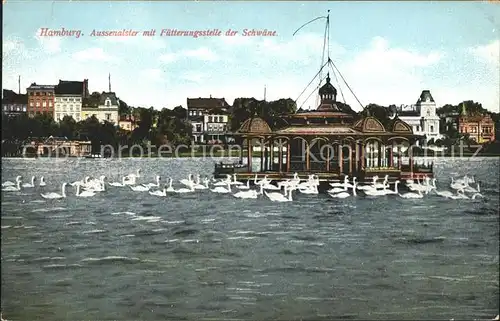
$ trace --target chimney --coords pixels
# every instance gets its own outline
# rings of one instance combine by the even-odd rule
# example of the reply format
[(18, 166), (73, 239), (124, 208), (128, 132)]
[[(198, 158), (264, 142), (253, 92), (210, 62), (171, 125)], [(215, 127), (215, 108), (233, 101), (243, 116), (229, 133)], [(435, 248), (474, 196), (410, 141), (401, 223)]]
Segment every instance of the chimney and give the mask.
[(18, 77), (18, 92), (19, 96), (21, 93), (20, 80), (21, 82), (20, 78), (20, 74)]
[(88, 79), (84, 79), (83, 84), (82, 93), (82, 97), (84, 98), (88, 98), (89, 94), (88, 87)]

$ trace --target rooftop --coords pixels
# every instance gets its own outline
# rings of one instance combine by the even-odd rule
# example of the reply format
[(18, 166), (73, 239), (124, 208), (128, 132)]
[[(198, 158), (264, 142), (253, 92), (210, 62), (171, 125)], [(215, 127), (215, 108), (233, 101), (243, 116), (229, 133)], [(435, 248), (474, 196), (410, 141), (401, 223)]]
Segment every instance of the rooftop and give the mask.
[(82, 95), (84, 90), (84, 83), (80, 81), (67, 81), (59, 80), (59, 84), (55, 86), (55, 94), (58, 95)]
[(198, 97), (200, 98), (187, 98), (187, 108), (209, 109), (220, 108), (221, 108), (225, 109), (229, 107), (229, 105), (225, 100), (225, 98), (204, 98)]

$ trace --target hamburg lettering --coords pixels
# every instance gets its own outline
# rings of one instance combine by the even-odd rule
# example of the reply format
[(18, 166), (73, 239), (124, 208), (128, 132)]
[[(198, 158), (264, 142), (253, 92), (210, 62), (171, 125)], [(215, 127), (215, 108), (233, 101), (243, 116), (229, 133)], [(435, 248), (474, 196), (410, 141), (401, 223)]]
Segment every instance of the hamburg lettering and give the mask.
[(79, 38), (82, 34), (81, 35), (81, 30), (68, 30), (64, 28), (63, 28), (59, 30), (55, 30), (47, 28), (42, 28), (40, 29), (40, 33), (39, 35), (43, 37), (73, 37)]

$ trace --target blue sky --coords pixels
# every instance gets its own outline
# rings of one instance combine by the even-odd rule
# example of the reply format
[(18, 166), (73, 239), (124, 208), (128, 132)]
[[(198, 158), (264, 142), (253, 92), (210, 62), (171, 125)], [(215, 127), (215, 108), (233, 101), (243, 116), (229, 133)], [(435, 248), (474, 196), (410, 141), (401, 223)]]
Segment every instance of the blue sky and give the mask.
[[(6, 0), (3, 12), (3, 87), (17, 90), (17, 76), (21, 75), (22, 92), (32, 82), (55, 85), (59, 80), (81, 80), (88, 77), (90, 91), (106, 91), (108, 87), (108, 73), (111, 73), (112, 90), (129, 105), (163, 107), (186, 106), (186, 97), (224, 97), (231, 104), (236, 97), (262, 98), (267, 85), (267, 99), (289, 98), (296, 99), (318, 71), (321, 61), (325, 20), (319, 20), (307, 26), (294, 36), (293, 32), (304, 23), (330, 10), (330, 56), (362, 103), (395, 104), (411, 104), (416, 102), (422, 89), (430, 89), (438, 105), (472, 99), (493, 111), (499, 111), (499, 59), (500, 5), (480, 2), (380, 2), (232, 2), (208, 1), (136, 2), (24, 1)], [(159, 37), (161, 28), (185, 30), (219, 29), (224, 33), (228, 28), (241, 31), (246, 28), (276, 30), (276, 37)], [(93, 29), (97, 31), (132, 29), (139, 31), (157, 29), (157, 37), (89, 37)], [(83, 37), (39, 37), (39, 28), (82, 30)], [(316, 94), (304, 101), (320, 82), (316, 79), (298, 101), (298, 106), (316, 108)], [(356, 110), (362, 109), (341, 80), (340, 86), (332, 76), (333, 84), (344, 93), (345, 100)]]

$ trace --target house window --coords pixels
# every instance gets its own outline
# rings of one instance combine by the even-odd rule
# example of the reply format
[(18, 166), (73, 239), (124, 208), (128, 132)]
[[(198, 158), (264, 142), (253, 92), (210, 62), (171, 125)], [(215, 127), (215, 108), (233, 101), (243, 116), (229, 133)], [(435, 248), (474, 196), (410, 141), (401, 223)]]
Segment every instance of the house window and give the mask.
[(105, 105), (109, 107), (110, 105), (111, 107), (111, 103), (109, 99), (107, 99), (105, 103)]
[(51, 107), (52, 107), (52, 101), (48, 101), (48, 106)]
[(212, 116), (209, 116), (208, 118), (208, 122), (212, 122), (213, 121)]
[(36, 103), (36, 107), (39, 107), (40, 106), (40, 102), (38, 100)]
[(42, 106), (45, 107), (46, 107), (47, 103), (46, 101), (42, 101)]
[(430, 127), (430, 131), (431, 133), (434, 132), (434, 126), (431, 125)]
[(33, 107), (34, 106), (34, 102), (32, 101), (30, 101), (30, 107)]
[(106, 113), (105, 116), (106, 121), (110, 121), (111, 119), (111, 113)]

